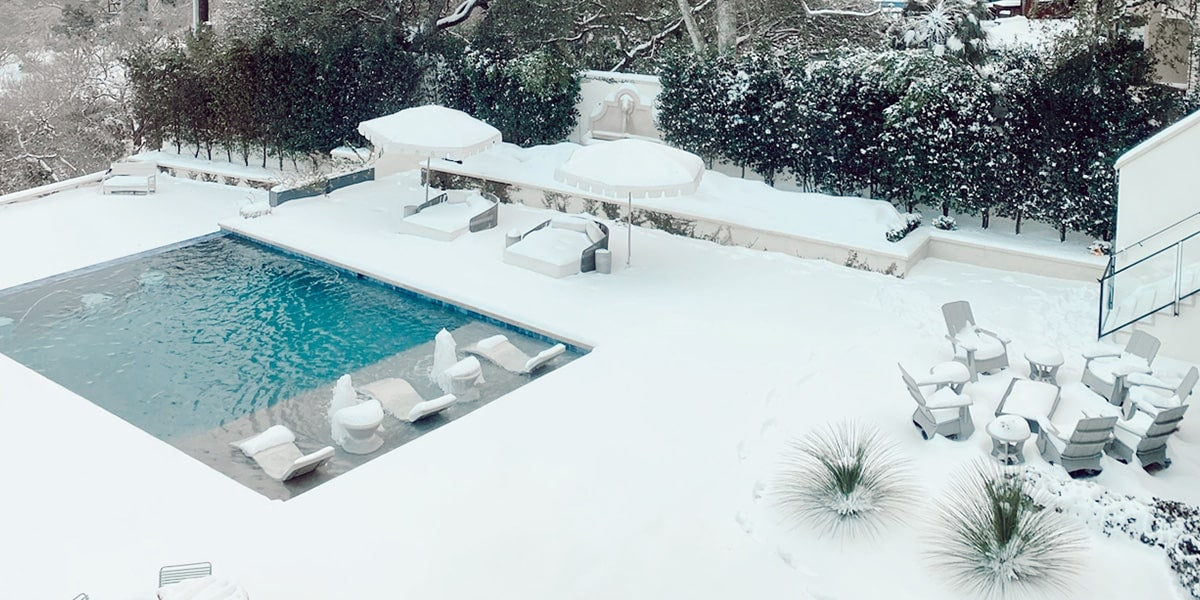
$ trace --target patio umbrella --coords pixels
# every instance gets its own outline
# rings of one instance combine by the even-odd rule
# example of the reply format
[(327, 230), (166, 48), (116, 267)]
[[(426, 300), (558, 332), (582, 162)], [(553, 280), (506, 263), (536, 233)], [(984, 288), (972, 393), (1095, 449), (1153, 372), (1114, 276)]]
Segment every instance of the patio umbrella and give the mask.
[(612, 198), (626, 197), (628, 202), (629, 242), (631, 247), (632, 223), (632, 198), (672, 196), (695, 193), (704, 172), (704, 165), (701, 158), (691, 153), (654, 142), (634, 139), (624, 139), (615, 141), (599, 143), (579, 148), (554, 173), (555, 179), (591, 193)]
[(430, 160), (434, 157), (459, 160), (482, 152), (501, 142), (501, 133), (495, 128), (463, 112), (436, 105), (428, 105), (401, 110), (393, 114), (359, 123), (358, 131), (376, 147), (386, 151), (426, 158), (426, 200), (428, 200)]

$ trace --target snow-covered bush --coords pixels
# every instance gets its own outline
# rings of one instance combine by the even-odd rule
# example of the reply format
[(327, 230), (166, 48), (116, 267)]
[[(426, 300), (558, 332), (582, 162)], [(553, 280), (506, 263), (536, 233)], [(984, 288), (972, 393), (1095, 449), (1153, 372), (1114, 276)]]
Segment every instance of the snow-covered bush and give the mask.
[(919, 213), (904, 213), (904, 224), (888, 230), (885, 235), (886, 239), (891, 242), (898, 242), (918, 227), (922, 221), (922, 215)]
[(939, 215), (931, 221), (932, 226), (941, 230), (953, 230), (957, 229), (956, 220), (952, 217), (943, 215)]
[(899, 509), (913, 498), (907, 463), (897, 454), (894, 444), (872, 427), (852, 422), (843, 422), (813, 431), (801, 439), (792, 441), (784, 452), (781, 468), (771, 488), (771, 495), (778, 506), (795, 522), (814, 525), (824, 533), (835, 535), (850, 535), (875, 532), (898, 516)]
[(929, 553), (935, 565), (946, 574), (957, 590), (970, 590), (975, 595), (990, 598), (1003, 598), (1026, 594), (1032, 597), (1047, 597), (1055, 592), (1064, 592), (1080, 565), (1085, 539), (1076, 527), (1061, 514), (1037, 504), (1031, 496), (1034, 488), (1018, 468), (1002, 468), (991, 462), (977, 462), (955, 478), (947, 495), (937, 506), (933, 548)]
[(887, 30), (894, 47), (902, 49), (926, 48), (936, 56), (956, 56), (971, 64), (982, 64), (988, 55), (987, 37), (979, 22), (992, 18), (983, 0), (911, 0), (906, 5), (901, 15)]
[(499, 129), (505, 141), (524, 146), (554, 143), (565, 140), (579, 117), (576, 107), (580, 93), (580, 77), (572, 62), (549, 47), (511, 59), (486, 50), (470, 51), (466, 54), (462, 74), (471, 99), (467, 112)]
[(1112, 243), (1107, 241), (1097, 240), (1091, 243), (1088, 248), (1092, 254), (1100, 256), (1105, 256), (1112, 253)]

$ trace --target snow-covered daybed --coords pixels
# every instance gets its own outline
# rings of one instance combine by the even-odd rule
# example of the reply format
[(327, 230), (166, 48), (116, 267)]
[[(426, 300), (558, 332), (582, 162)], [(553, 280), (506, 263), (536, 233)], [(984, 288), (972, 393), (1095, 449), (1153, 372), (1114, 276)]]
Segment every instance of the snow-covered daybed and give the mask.
[(400, 232), (417, 235), (443, 241), (450, 241), (468, 232), (475, 232), (495, 227), (498, 223), (498, 200), (490, 193), (467, 190), (449, 190), (421, 204), (405, 206)]
[(596, 270), (595, 252), (600, 248), (608, 249), (608, 227), (592, 219), (578, 216), (561, 216), (546, 221), (522, 235), (505, 249), (503, 257), (504, 262), (553, 277), (563, 277), (577, 273)]

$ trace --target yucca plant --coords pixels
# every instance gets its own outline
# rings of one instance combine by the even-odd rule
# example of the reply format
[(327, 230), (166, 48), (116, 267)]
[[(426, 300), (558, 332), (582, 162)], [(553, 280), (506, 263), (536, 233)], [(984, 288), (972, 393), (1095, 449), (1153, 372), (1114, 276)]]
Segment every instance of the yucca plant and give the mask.
[(1002, 469), (994, 464), (979, 462), (955, 478), (945, 499), (939, 503), (931, 556), (935, 565), (945, 571), (956, 588), (969, 590), (985, 598), (1041, 597), (1054, 592), (1062, 593), (1067, 589), (1071, 576), (1078, 571), (1085, 541), (1080, 531), (1063, 516), (1034, 502), (1030, 495), (1031, 487), (1019, 467)]
[(784, 511), (786, 516), (795, 522), (814, 526), (824, 534), (853, 535), (876, 532), (895, 515), (895, 509), (913, 497), (907, 463), (897, 453), (894, 445), (875, 429), (855, 422), (841, 422), (812, 432), (800, 439), (789, 443), (783, 454), (781, 467), (771, 489), (772, 498)]

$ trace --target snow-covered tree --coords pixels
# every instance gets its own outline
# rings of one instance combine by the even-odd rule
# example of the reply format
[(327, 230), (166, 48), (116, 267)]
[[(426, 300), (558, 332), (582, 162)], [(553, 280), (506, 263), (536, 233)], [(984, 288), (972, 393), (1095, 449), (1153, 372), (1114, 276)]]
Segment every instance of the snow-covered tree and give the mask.
[(924, 48), (939, 56), (949, 55), (959, 57), (971, 64), (982, 64), (988, 56), (987, 39), (980, 22), (991, 17), (984, 0), (910, 0), (898, 20), (889, 25), (888, 33), (895, 48)]

